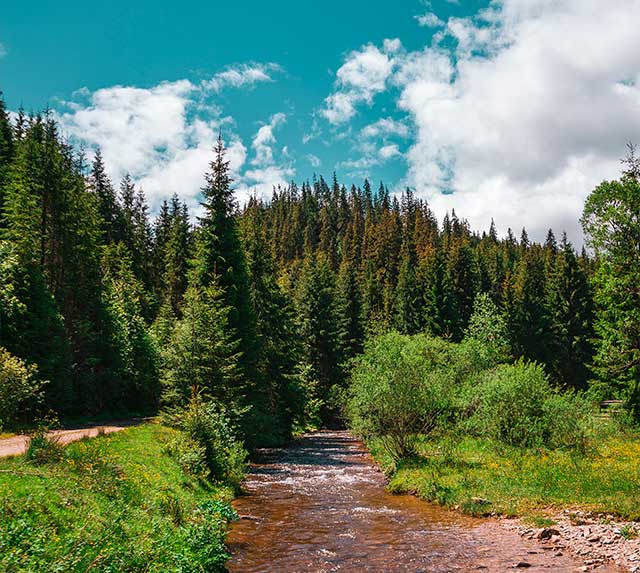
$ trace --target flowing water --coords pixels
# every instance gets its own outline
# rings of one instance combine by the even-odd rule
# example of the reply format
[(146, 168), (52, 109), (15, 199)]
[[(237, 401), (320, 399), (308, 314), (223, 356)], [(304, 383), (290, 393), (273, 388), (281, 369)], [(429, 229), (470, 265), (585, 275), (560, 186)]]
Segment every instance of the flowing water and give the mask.
[[(392, 572), (527, 571), (582, 572), (583, 563), (527, 540), (491, 521), (466, 517), (406, 495), (392, 495), (385, 491), (385, 480), (362, 444), (346, 432), (324, 431), (307, 435), (288, 448), (263, 450), (257, 463), (253, 465), (244, 487), (245, 493), (234, 503), (241, 519), (233, 525), (227, 541), (233, 556), (228, 566), (231, 572), (323, 573), (328, 572)], [(599, 573), (616, 569), (600, 568)]]

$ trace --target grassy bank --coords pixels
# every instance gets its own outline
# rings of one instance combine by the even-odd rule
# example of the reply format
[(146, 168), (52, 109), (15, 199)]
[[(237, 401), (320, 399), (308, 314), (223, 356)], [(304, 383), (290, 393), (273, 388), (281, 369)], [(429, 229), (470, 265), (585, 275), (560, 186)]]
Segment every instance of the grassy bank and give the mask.
[(581, 509), (635, 520), (640, 519), (640, 439), (636, 436), (604, 437), (591, 444), (584, 454), (575, 451), (522, 449), (508, 446), (491, 440), (470, 437), (456, 438), (433, 435), (429, 440), (420, 440), (417, 445), (418, 456), (395, 463), (374, 439), (371, 444), (373, 454), (390, 477), (389, 489), (396, 493), (414, 493), (421, 498), (459, 509), (473, 515), (496, 514), (524, 516), (537, 526), (548, 525), (547, 517), (563, 509)]
[(119, 433), (74, 443), (44, 456), (47, 460), (38, 463), (19, 457), (0, 461), (0, 570), (8, 572), (169, 572), (182, 573), (222, 570), (227, 557), (224, 542), (227, 520), (234, 514), (228, 502), (233, 495), (232, 489), (186, 474), (176, 460), (167, 453), (167, 445), (176, 435), (176, 430), (156, 424), (145, 424)]

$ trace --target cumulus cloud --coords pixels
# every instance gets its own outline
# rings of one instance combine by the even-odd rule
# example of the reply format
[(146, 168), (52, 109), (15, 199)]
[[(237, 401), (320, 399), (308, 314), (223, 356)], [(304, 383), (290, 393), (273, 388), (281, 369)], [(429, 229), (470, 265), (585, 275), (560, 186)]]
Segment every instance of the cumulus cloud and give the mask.
[(640, 4), (634, 0), (613, 0), (604, 8), (595, 0), (505, 0), (473, 19), (450, 19), (446, 32), (457, 41), (455, 58), (439, 44), (407, 56), (395, 79), (402, 89), (398, 104), (412, 116), (418, 134), (409, 154), (409, 182), (441, 210), (455, 207), (477, 226), (486, 228), (492, 216), (504, 226), (527, 226), (535, 237), (542, 238), (548, 225), (567, 230), (575, 239), (580, 237), (577, 222), (585, 196), (603, 177), (616, 177), (625, 141), (635, 140), (640, 132), (640, 41), (634, 24), (640, 17)]
[(273, 145), (277, 142), (273, 131), (286, 121), (286, 115), (283, 113), (277, 113), (270, 117), (269, 123), (260, 127), (255, 136), (252, 142), (252, 146), (255, 151), (255, 157), (251, 163), (261, 166), (270, 165), (273, 163)]
[[(268, 81), (261, 75), (259, 66), (230, 68), (216, 75), (209, 81), (196, 83), (186, 80), (166, 82), (147, 88), (115, 86), (91, 92), (85, 89), (77, 91), (73, 101), (63, 103), (64, 109), (57, 114), (64, 133), (73, 139), (87, 144), (90, 148), (100, 147), (110, 174), (116, 182), (127, 172), (145, 190), (152, 209), (157, 208), (161, 201), (176, 192), (198, 214), (200, 187), (212, 156), (212, 149), (218, 134), (222, 130), (233, 177), (243, 188), (248, 150), (232, 129), (233, 119), (224, 116), (215, 105), (203, 105), (204, 100), (224, 88), (250, 86), (259, 81)], [(268, 134), (263, 131), (262, 142), (258, 137), (253, 149), (265, 160), (270, 158)], [(278, 115), (272, 118), (271, 130), (285, 118)], [(254, 183), (260, 174), (254, 171), (248, 179)], [(273, 173), (269, 172), (265, 176), (271, 178)]]
[(444, 22), (434, 13), (430, 12), (425, 14), (416, 16), (415, 17), (419, 25), (425, 27), (434, 28), (439, 27), (444, 25)]
[[(415, 137), (406, 157), (409, 166), (405, 183), (427, 198), (440, 216), (453, 207), (476, 228), (487, 228), (493, 216), (504, 233), (508, 224), (516, 229), (526, 226), (533, 238), (543, 239), (549, 225), (560, 231), (566, 229), (572, 239), (581, 242), (578, 221), (585, 197), (600, 180), (617, 176), (626, 141), (637, 141), (640, 130), (640, 40), (635, 23), (640, 21), (640, 3), (636, 0), (611, 0), (605, 7), (597, 0), (494, 0), (488, 8), (469, 18), (451, 17), (444, 23), (427, 14), (421, 23), (441, 27), (424, 50), (389, 54), (369, 44), (350, 54), (336, 76), (336, 91), (327, 98), (325, 116), (334, 123), (344, 122), (355, 116), (357, 104), (367, 103), (382, 90), (392, 90), (399, 110), (405, 113)], [(388, 141), (375, 152), (368, 151), (351, 165), (367, 169), (381, 159), (381, 155), (394, 156), (401, 152)], [(395, 125), (382, 119), (361, 130), (362, 137), (372, 139), (394, 131)], [(373, 86), (368, 92), (359, 92), (361, 85)]]
[(401, 42), (397, 39), (388, 39), (384, 41), (382, 50), (371, 44), (364, 46), (359, 50), (354, 51), (347, 55), (343, 64), (336, 72), (335, 91), (325, 99), (325, 108), (320, 112), (331, 124), (343, 124), (356, 114), (356, 106), (363, 103), (370, 105), (375, 95), (385, 90), (387, 79), (391, 76), (396, 55), (401, 49)]

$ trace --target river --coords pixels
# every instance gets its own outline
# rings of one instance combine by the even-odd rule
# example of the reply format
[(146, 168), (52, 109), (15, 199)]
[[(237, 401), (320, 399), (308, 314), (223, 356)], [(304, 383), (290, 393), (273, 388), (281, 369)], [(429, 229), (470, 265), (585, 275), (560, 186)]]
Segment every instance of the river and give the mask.
[[(241, 518), (232, 527), (228, 540), (232, 558), (228, 566), (231, 572), (319, 573), (332, 572), (440, 572), (483, 571), (491, 572), (527, 570), (532, 571), (574, 572), (583, 571), (583, 563), (565, 554), (544, 548), (535, 541), (524, 540), (492, 520), (467, 517), (407, 495), (391, 495), (385, 489), (385, 479), (362, 444), (347, 432), (325, 431), (306, 435), (287, 448), (262, 450), (244, 485), (244, 493), (234, 503)], [(602, 567), (596, 571), (604, 573), (619, 570)]]

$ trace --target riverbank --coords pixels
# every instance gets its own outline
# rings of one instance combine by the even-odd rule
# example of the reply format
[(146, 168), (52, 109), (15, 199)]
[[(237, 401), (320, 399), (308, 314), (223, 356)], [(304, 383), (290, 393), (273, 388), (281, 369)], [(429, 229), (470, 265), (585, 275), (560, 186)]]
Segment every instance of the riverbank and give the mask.
[(517, 449), (481, 439), (444, 436), (422, 441), (418, 446), (419, 456), (394, 464), (375, 441), (370, 445), (374, 456), (389, 478), (388, 490), (394, 493), (411, 493), (418, 497), (470, 515), (500, 517), (501, 524), (527, 538), (538, 539), (542, 531), (546, 531), (541, 542), (559, 552), (570, 551), (581, 559), (587, 568), (606, 562), (614, 562), (631, 571), (640, 571), (640, 527), (634, 521), (640, 519), (640, 440), (634, 435), (601, 438), (584, 452)]
[(0, 569), (8, 573), (28, 571), (103, 572), (169, 572), (222, 571), (227, 557), (224, 543), (228, 518), (233, 514), (228, 502), (232, 497), (233, 491), (187, 474), (167, 451), (167, 445), (176, 435), (176, 430), (157, 424), (148, 423), (116, 433), (73, 443), (63, 447), (44, 447), (34, 462), (22, 456), (0, 460)]
[[(232, 525), (228, 540), (233, 557), (228, 566), (232, 573), (263, 573), (267, 571), (284, 571), (295, 573), (306, 571), (327, 572), (333, 571), (392, 572), (446, 571), (451, 572), (487, 571), (504, 572), (527, 568), (531, 571), (551, 570), (557, 573), (576, 573), (582, 571), (583, 562), (567, 553), (543, 551), (537, 540), (524, 538), (504, 528), (495, 520), (480, 519), (422, 502), (414, 496), (389, 494), (386, 479), (363, 444), (346, 431), (323, 431), (305, 435), (287, 447), (262, 450), (243, 484), (244, 493), (233, 502), (241, 519)], [(621, 570), (603, 563), (596, 569), (602, 573), (613, 573)]]

